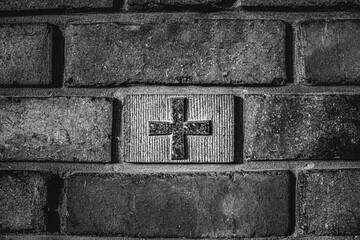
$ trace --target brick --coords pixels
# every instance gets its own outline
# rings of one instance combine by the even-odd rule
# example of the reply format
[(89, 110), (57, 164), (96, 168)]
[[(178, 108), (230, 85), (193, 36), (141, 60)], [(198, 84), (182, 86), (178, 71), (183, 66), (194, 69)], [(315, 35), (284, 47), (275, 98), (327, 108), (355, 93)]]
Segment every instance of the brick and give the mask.
[(128, 95), (125, 99), (124, 109), (125, 115), (124, 126), (125, 132), (124, 136), (125, 150), (125, 161), (130, 162), (169, 162), (176, 163), (193, 162), (197, 163), (224, 162), (234, 162), (234, 97), (231, 95)]
[(360, 95), (332, 95), (248, 95), (245, 99), (245, 158), (248, 160), (270, 160), (297, 159), (356, 160), (360, 160), (360, 130), (359, 126), (360, 118)]
[(341, 169), (339, 170), (314, 170), (301, 172), (299, 176), (298, 205), (299, 203), (299, 226), (305, 233), (309, 233), (317, 235), (356, 235), (360, 233), (359, 225), (360, 223), (360, 194), (359, 190), (360, 184), (360, 173), (359, 169)]
[[(99, 237), (83, 236), (68, 236), (46, 235), (42, 235), (36, 234), (38, 235), (31, 234), (33, 235), (27, 235), (25, 239), (23, 234), (9, 234), (8, 235), (4, 235), (0, 236), (0, 240), (25, 240), (23, 239), (30, 240), (84, 240), (92, 240), (99, 239)], [(359, 236), (308, 236), (294, 237), (288, 236), (290, 237), (281, 237), (281, 239), (286, 240), (359, 240), (360, 238)], [(120, 238), (116, 237), (104, 237), (104, 239), (109, 240), (117, 240)], [(267, 239), (269, 239), (273, 240), (274, 239), (278, 239), (278, 237), (271, 237)], [(155, 238), (154, 240), (160, 240), (159, 238)], [(128, 240), (130, 239), (126, 238), (124, 239)]]
[(284, 48), (285, 24), (280, 21), (248, 20), (250, 21), (224, 19), (220, 20), (202, 19), (190, 19), (185, 14), (175, 19), (160, 16), (140, 23), (135, 19), (120, 23), (108, 23), (81, 25), (70, 25), (66, 32), (66, 69), (65, 78), (67, 87), (101, 85), (105, 86), (133, 84), (223, 84), (283, 84), (285, 80), (285, 52)]
[(360, 84), (360, 55), (357, 53), (360, 46), (360, 21), (356, 20), (347, 20), (345, 21), (313, 21), (305, 22), (300, 25), (299, 41), (301, 53), (300, 51), (299, 61), (301, 65), (304, 76), (300, 80), (311, 84), (322, 85), (337, 84), (335, 85), (350, 84)]
[(111, 8), (113, 4), (113, 0), (54, 0), (2, 0), (0, 7), (0, 11), (10, 11), (33, 10), (39, 10), (60, 9), (83, 8)]
[(22, 25), (18, 25), (4, 26), (0, 27), (0, 85), (4, 85), (7, 86), (12, 84), (21, 85), (47, 85), (51, 83), (51, 65), (52, 31), (50, 27), (44, 24), (35, 25), (26, 24)]
[(189, 8), (190, 9), (195, 7), (204, 8), (210, 8), (208, 9), (215, 8), (230, 7), (234, 4), (235, 0), (127, 0), (127, 6), (128, 10), (144, 10), (148, 11), (151, 10), (155, 11), (160, 10), (169, 10), (180, 9), (184, 8), (185, 9)]
[(277, 7), (282, 8), (280, 7), (291, 8), (295, 8), (314, 7), (319, 8), (350, 7), (359, 6), (359, 0), (241, 0), (237, 5), (237, 6), (244, 7)]
[(84, 235), (110, 235), (134, 237), (191, 237), (195, 238), (220, 237), (250, 237), (280, 235), (288, 234), (289, 227), (289, 173), (284, 171), (276, 172), (260, 172), (206, 173), (141, 174), (77, 174), (69, 177), (67, 195), (67, 232), (71, 234)]
[(33, 172), (9, 171), (0, 171), (0, 218), (0, 232), (12, 232), (16, 231), (37, 232), (45, 230), (45, 216), (44, 212), (47, 198), (47, 190), (44, 178), (41, 174)]
[(112, 114), (112, 101), (100, 98), (59, 97), (57, 98), (4, 98), (0, 99), (0, 120), (2, 133), (0, 136), (0, 157), (1, 161), (68, 161), (93, 162), (110, 162), (110, 157)]

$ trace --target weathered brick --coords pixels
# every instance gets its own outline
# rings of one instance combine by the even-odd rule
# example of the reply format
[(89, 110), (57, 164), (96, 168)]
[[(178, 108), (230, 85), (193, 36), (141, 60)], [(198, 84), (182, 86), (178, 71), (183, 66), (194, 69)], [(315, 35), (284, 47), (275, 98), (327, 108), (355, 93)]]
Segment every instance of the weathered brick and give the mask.
[(51, 52), (52, 40), (51, 33), (52, 31), (50, 27), (44, 24), (36, 25), (24, 24), (26, 25), (12, 25), (0, 27), (0, 85), (9, 85), (13, 84), (24, 85), (46, 85), (51, 83)]
[(180, 9), (184, 8), (185, 9), (189, 8), (190, 9), (195, 7), (208, 8), (210, 9), (213, 8), (231, 7), (237, 0), (127, 0), (127, 6), (128, 10), (154, 10), (152, 11), (161, 10), (167, 10)]
[(333, 160), (337, 159), (360, 160), (360, 95), (250, 95), (245, 97), (245, 148), (245, 158), (248, 160), (271, 160), (294, 159), (322, 159)]
[[(99, 238), (100, 237), (92, 236), (74, 236), (54, 235), (50, 235), (46, 234), (42, 235), (36, 234), (26, 235), (26, 237), (23, 236), (25, 235), (19, 234), (8, 234), (6, 235), (2, 235), (0, 236), (0, 240), (98, 240)], [(280, 237), (280, 239), (285, 240), (359, 240), (360, 236), (301, 236), (297, 237), (291, 236), (287, 236), (289, 237)], [(103, 237), (103, 239), (110, 240), (118, 240), (119, 238), (120, 237)], [(269, 237), (268, 240), (275, 240), (279, 239), (279, 237)], [(154, 238), (154, 240), (163, 240), (160, 238)], [(130, 240), (132, 239), (126, 238), (120, 238), (121, 239)], [(171, 239), (174, 240), (174, 238)]]
[(44, 214), (47, 196), (47, 190), (45, 181), (42, 175), (39, 173), (8, 171), (0, 171), (0, 232), (7, 232), (22, 231), (37, 232), (45, 230), (45, 214)]
[(0, 11), (10, 11), (33, 10), (38, 10), (59, 9), (83, 8), (110, 8), (114, 5), (112, 0), (2, 0), (0, 6)]
[(237, 6), (246, 7), (270, 7), (301, 8), (308, 7), (325, 8), (332, 7), (330, 8), (337, 7), (350, 7), (359, 6), (359, 0), (240, 0), (242, 1), (238, 1)]
[(299, 226), (305, 233), (309, 233), (317, 235), (358, 235), (360, 231), (359, 227), (360, 223), (360, 173), (359, 169), (347, 169), (343, 170), (315, 170), (300, 172), (299, 177), (298, 204), (299, 218), (300, 222)]
[(112, 115), (112, 101), (100, 98), (74, 98), (59, 97), (57, 98), (6, 98), (0, 99), (0, 124), (2, 132), (0, 136), (0, 159), (3, 161), (70, 161), (93, 162), (110, 162), (110, 155)]
[(66, 85), (73, 86), (113, 85), (138, 83), (155, 84), (280, 84), (285, 81), (285, 53), (284, 49), (285, 25), (282, 21), (248, 20), (250, 21), (224, 19), (220, 20), (202, 19), (191, 19), (185, 16), (178, 19), (158, 18), (140, 23), (136, 19), (122, 23), (107, 23), (83, 25), (70, 25), (66, 32)]
[(299, 61), (304, 75), (300, 81), (305, 81), (312, 84), (324, 85), (333, 84), (360, 84), (360, 56), (358, 52), (360, 45), (360, 21), (356, 20), (348, 20), (344, 21), (312, 21), (301, 23), (299, 36), (300, 52)]
[(192, 95), (130, 95), (125, 98), (124, 105), (124, 125), (125, 161), (130, 162), (163, 162), (182, 163), (186, 162), (201, 163), (221, 163), (234, 161), (234, 97), (230, 95), (202, 94)]
[(287, 235), (289, 228), (289, 202), (290, 174), (285, 171), (269, 172), (198, 173), (148, 174), (77, 174), (69, 177), (67, 195), (67, 231), (71, 234), (88, 235), (111, 235), (136, 237), (249, 237), (279, 235)]

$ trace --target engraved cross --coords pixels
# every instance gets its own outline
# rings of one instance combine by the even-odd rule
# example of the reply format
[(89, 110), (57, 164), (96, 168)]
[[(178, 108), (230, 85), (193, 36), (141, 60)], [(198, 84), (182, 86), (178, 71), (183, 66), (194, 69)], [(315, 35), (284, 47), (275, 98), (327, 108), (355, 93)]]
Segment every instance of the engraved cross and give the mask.
[(187, 135), (211, 135), (211, 121), (187, 121), (187, 98), (172, 98), (172, 116), (173, 122), (155, 121), (149, 121), (149, 136), (172, 135), (172, 141), (171, 160), (182, 160), (187, 159)]

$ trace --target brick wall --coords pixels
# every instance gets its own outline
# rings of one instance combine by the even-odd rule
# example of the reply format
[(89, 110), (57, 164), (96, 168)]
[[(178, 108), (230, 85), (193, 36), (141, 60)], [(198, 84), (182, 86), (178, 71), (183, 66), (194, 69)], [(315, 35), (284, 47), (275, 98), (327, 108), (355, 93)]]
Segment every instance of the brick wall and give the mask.
[(359, 0), (134, 0), (75, 0), (2, 0), (0, 7), (0, 239), (84, 240), (95, 239), (168, 238), (238, 238), (270, 240), (275, 239), (358, 239), (360, 232), (360, 24)]

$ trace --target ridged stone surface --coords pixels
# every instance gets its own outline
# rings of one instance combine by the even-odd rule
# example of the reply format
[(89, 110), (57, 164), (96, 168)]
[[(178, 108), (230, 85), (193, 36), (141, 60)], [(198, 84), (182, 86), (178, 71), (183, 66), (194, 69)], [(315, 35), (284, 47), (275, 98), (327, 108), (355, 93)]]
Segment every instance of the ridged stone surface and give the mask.
[[(215, 162), (233, 162), (234, 158), (234, 97), (230, 95), (128, 95), (125, 99), (125, 123), (124, 127), (125, 131), (125, 161), (130, 162), (192, 162), (196, 163)], [(210, 121), (211, 130), (211, 134), (200, 135), (196, 134), (192, 135), (186, 135), (184, 146), (187, 157), (184, 159), (172, 159), (174, 149), (172, 144), (177, 134), (164, 129), (158, 131), (169, 132), (164, 135), (151, 135), (149, 123), (153, 122), (174, 123), (172, 114), (174, 110), (172, 103), (174, 98), (184, 98), (188, 103), (184, 118), (189, 121), (202, 122)]]

